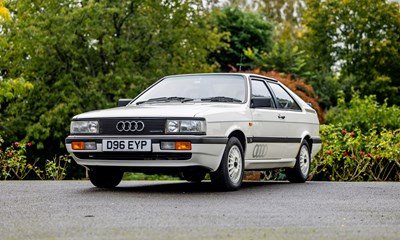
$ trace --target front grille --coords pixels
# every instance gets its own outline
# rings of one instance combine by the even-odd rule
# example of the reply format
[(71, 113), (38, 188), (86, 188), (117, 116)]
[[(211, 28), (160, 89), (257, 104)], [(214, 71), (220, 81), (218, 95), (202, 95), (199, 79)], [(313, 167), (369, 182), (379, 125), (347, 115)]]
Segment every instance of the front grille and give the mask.
[[(101, 119), (100, 122), (100, 134), (105, 135), (164, 135), (165, 133), (165, 125), (166, 119), (162, 119), (158, 118), (157, 119), (147, 118), (111, 118), (109, 119)], [(116, 127), (116, 126), (119, 121), (142, 121), (145, 125), (143, 130), (141, 131), (118, 131)]]
[(192, 153), (156, 153), (152, 152), (150, 153), (146, 153), (134, 152), (136, 153), (128, 152), (89, 152), (85, 152), (81, 153), (74, 153), (78, 158), (83, 159), (109, 160), (188, 160), (192, 157)]

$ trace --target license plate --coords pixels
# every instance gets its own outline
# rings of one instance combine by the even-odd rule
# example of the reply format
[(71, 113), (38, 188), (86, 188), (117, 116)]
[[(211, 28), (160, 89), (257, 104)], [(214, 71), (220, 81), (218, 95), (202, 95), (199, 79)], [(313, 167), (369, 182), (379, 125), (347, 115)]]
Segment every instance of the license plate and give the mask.
[(103, 140), (102, 143), (102, 150), (105, 151), (140, 151), (144, 152), (147, 151), (151, 151), (151, 140), (146, 140), (136, 139), (134, 140)]

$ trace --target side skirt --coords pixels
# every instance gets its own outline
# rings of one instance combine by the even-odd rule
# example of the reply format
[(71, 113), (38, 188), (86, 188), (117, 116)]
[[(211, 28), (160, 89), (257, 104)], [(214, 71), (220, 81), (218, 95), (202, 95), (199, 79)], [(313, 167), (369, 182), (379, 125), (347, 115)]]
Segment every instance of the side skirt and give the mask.
[(245, 160), (245, 170), (260, 170), (278, 168), (284, 168), (288, 167), (289, 168), (293, 168), (296, 162), (296, 160), (294, 157), (293, 159), (289, 158), (290, 159), (280, 159), (260, 160)]

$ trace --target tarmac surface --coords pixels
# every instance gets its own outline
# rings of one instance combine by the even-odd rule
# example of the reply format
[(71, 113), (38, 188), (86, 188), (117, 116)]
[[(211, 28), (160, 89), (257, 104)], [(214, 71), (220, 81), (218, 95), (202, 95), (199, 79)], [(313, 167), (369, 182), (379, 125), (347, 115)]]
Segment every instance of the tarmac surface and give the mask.
[(0, 239), (154, 239), (342, 239), (400, 239), (400, 182), (366, 183), (320, 182), (308, 182), (304, 184), (291, 184), (287, 182), (245, 182), (242, 188), (235, 192), (218, 192), (213, 189), (210, 182), (195, 184), (179, 181), (172, 182), (158, 181), (124, 181), (116, 188), (111, 190), (94, 188), (89, 181), (1, 181), (0, 186)]

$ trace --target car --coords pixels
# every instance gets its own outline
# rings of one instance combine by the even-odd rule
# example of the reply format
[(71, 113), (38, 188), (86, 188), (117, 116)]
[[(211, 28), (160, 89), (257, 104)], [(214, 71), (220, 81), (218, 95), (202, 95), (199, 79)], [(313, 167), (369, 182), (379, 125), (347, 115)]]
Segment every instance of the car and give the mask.
[(204, 73), (167, 76), (157, 81), (134, 99), (119, 99), (118, 107), (84, 113), (73, 117), (70, 126), (70, 134), (66, 139), (66, 148), (76, 162), (86, 168), (91, 184), (101, 188), (112, 188), (117, 186), (122, 179), (124, 172), (142, 172), (147, 174), (166, 173), (181, 174), (186, 181), (201, 182), (209, 172), (212, 184), (222, 191), (233, 191), (241, 187), (245, 171), (284, 168), (288, 181), (298, 183), (306, 181), (309, 174), (312, 159), (321, 148), (322, 143), (319, 133), (319, 121), (316, 111), (288, 88), (275, 79), (248, 73)]

